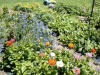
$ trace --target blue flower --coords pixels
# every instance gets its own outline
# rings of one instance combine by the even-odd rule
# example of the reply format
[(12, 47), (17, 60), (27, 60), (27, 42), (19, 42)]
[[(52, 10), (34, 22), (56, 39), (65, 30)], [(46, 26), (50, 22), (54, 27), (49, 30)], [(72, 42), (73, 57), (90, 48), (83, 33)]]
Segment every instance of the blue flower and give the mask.
[(40, 49), (40, 52), (42, 52), (42, 49)]

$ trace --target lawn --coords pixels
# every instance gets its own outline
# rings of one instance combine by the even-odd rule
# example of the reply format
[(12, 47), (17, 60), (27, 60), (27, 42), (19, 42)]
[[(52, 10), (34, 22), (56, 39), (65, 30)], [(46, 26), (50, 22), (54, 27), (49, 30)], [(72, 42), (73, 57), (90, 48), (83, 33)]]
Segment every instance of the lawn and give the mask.
[[(92, 2), (92, 0), (56, 0), (57, 3), (61, 3), (62, 2), (66, 4), (67, 5), (71, 5), (84, 8), (84, 9), (88, 9), (91, 10)], [(43, 0), (0, 0), (0, 7), (2, 7), (6, 6), (10, 8), (11, 8), (16, 5), (16, 4), (20, 2), (24, 4), (28, 2), (30, 3), (35, 2), (41, 2), (39, 3), (43, 4)], [(96, 11), (98, 6), (99, 8), (100, 3), (95, 7), (94, 11), (95, 9)], [(95, 0), (98, 1), (99, 3), (99, 0)]]
[[(67, 0), (55, 0), (58, 2), (56, 3), (63, 2), (68, 5), (75, 5), (76, 6), (77, 5), (78, 6), (91, 7), (92, 1), (90, 0), (69, 0), (71, 1)], [(37, 1), (42, 3), (44, 1), (42, 0), (0, 0), (0, 6), (6, 6), (11, 7), (15, 5), (16, 5), (16, 3), (22, 2), (23, 3), (27, 3), (27, 2), (31, 3), (32, 2)]]
[(35, 1), (35, 2), (38, 1), (36, 2), (41, 2), (41, 4), (43, 0), (0, 0), (0, 7), (6, 6), (11, 8), (16, 5), (16, 4), (20, 2), (23, 3), (23, 4), (29, 2), (27, 3), (31, 3)]

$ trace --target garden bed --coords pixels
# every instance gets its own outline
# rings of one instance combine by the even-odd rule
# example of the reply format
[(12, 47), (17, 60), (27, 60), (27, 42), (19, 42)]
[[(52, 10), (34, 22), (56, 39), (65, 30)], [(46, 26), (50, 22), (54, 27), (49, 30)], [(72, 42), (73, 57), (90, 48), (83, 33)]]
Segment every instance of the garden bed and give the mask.
[[(89, 15), (85, 12), (75, 9), (73, 6), (72, 9), (67, 6), (65, 7), (72, 10), (69, 12), (71, 13), (65, 13), (59, 12), (56, 8), (60, 7), (59, 6), (59, 5), (52, 9), (47, 8), (44, 10), (41, 8), (39, 3), (34, 3), (35, 7), (31, 4), (27, 3), (26, 6), (21, 4), (16, 5), (13, 11), (9, 10), (5, 7), (3, 8), (3, 12), (0, 17), (1, 30), (0, 34), (1, 34), (0, 38), (3, 38), (4, 40), (0, 45), (0, 52), (3, 47), (2, 56), (3, 54), (0, 66), (2, 70), (12, 72), (12, 74), (19, 75), (68, 75), (74, 75), (78, 74), (83, 75), (99, 75), (99, 71), (100, 67), (96, 62), (95, 64), (93, 59), (97, 56), (99, 56), (100, 50), (99, 52), (100, 46), (99, 29), (97, 30), (95, 26), (90, 25), (89, 22), (87, 22), (89, 18), (87, 16)], [(81, 16), (85, 16), (86, 19), (82, 20), (78, 17)], [(65, 12), (70, 10), (66, 10), (62, 12)], [(71, 11), (76, 10), (76, 12)], [(82, 13), (83, 15), (79, 15)], [(91, 24), (93, 24), (92, 21)]]

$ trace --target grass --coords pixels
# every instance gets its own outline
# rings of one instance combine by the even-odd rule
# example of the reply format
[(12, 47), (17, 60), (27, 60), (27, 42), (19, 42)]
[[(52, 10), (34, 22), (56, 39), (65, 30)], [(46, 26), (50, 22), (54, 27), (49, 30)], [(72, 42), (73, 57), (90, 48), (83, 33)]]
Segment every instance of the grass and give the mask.
[[(89, 7), (90, 7), (92, 2), (91, 0), (55, 0), (58, 2), (56, 3), (63, 2), (67, 4), (80, 6)], [(25, 3), (27, 2), (32, 3), (33, 1), (37, 1), (43, 3), (43, 0), (0, 0), (0, 5), (1, 7), (4, 6), (12, 7), (13, 6), (20, 2)]]
[[(72, 5), (85, 8), (91, 9), (92, 4), (92, 0), (55, 0), (58, 2), (56, 3), (63, 2), (68, 5)], [(6, 6), (10, 8), (11, 8), (16, 5), (16, 4), (20, 2), (24, 4), (25, 3), (30, 2), (28, 3), (36, 2), (36, 1), (41, 3), (42, 5), (44, 0), (0, 0), (0, 7), (2, 7)], [(95, 0), (98, 1), (100, 2), (99, 0)]]
[[(74, 5), (72, 6), (82, 7), (84, 10), (87, 9), (91, 11), (92, 4), (92, 0), (56, 0), (57, 3), (61, 3), (62, 2), (68, 5)], [(43, 1), (45, 0), (0, 0), (0, 7), (4, 7), (5, 6), (11, 8), (13, 8), (16, 4), (20, 2), (24, 4), (28, 2), (29, 3), (36, 2), (40, 2), (38, 3), (43, 4)], [(100, 6), (99, 5), (95, 5), (94, 11), (98, 11), (98, 9), (100, 10)], [(95, 0), (99, 2), (100, 5), (100, 1), (99, 0)], [(44, 9), (45, 9), (44, 5), (43, 8)], [(99, 7), (99, 8), (98, 8), (98, 7)]]
[(57, 0), (58, 4), (60, 2), (64, 2), (65, 4), (78, 6), (90, 7), (92, 2), (92, 0), (62, 0), (64, 1), (60, 0)]
[(28, 2), (29, 3), (35, 2), (39, 2), (42, 3), (44, 1), (42, 0), (0, 0), (0, 7), (2, 7), (6, 6), (10, 8), (14, 7), (16, 4), (20, 2), (24, 4)]
[[(70, 5), (74, 6), (81, 7), (84, 9), (87, 9), (91, 11), (92, 7), (92, 1), (94, 0), (55, 0), (59, 3), (61, 3), (62, 2), (66, 4), (66, 5)], [(95, 4), (94, 11), (96, 11), (100, 10), (100, 0), (95, 0)]]

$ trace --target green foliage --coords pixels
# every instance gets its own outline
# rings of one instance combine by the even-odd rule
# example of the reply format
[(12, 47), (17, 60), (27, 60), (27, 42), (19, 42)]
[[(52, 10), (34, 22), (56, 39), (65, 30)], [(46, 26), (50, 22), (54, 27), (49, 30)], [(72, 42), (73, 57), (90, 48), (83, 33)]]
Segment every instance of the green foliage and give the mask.
[(56, 5), (53, 9), (58, 12), (62, 13), (66, 14), (64, 13), (69, 14), (75, 14), (81, 16), (89, 16), (89, 9), (84, 9), (84, 8), (71, 5), (67, 5), (66, 3), (58, 3), (60, 4), (56, 4)]
[(54, 21), (49, 22), (49, 25), (52, 30), (57, 34), (60, 40), (61, 41), (63, 42), (65, 46), (69, 45), (67, 44), (71, 42), (75, 44), (75, 45), (74, 49), (83, 54), (83, 53), (91, 51), (91, 48), (93, 48), (97, 49), (98, 53), (99, 51), (100, 46), (99, 48), (100, 42), (99, 44), (100, 39), (98, 38), (100, 35), (99, 36), (98, 32), (95, 27), (88, 24), (84, 22), (82, 22), (75, 16), (63, 14), (59, 14), (55, 17)]
[[(11, 24), (10, 26), (11, 22), (11, 18), (10, 15), (6, 10), (6, 8), (3, 13), (3, 14), (0, 15), (0, 39), (4, 38), (2, 39), (7, 40), (11, 31)], [(4, 15), (4, 13), (5, 13), (5, 14)]]
[[(88, 9), (84, 10), (83, 9), (76, 6), (61, 4), (57, 4), (54, 10), (50, 9), (41, 10), (39, 5), (40, 4), (36, 3), (36, 6), (32, 6), (32, 4), (26, 4), (26, 6), (18, 4), (15, 8), (16, 11), (17, 9), (17, 13), (12, 13), (14, 14), (8, 13), (8, 11), (5, 7), (4, 10), (4, 15), (1, 15), (1, 18), (0, 23), (3, 27), (0, 32), (0, 38), (3, 38), (9, 41), (9, 39), (14, 38), (16, 42), (15, 42), (10, 45), (6, 46), (5, 50), (3, 53), (3, 59), (0, 66), (3, 69), (10, 69), (11, 73), (12, 71), (14, 75), (75, 75), (72, 69), (76, 67), (80, 68), (80, 75), (91, 75), (96, 73), (97, 71), (89, 65), (89, 60), (90, 58), (85, 56), (86, 60), (83, 58), (81, 58), (77, 60), (75, 59), (73, 54), (68, 51), (64, 50), (60, 51), (54, 50), (53, 52), (57, 55), (53, 57), (49, 54), (52, 52), (51, 50), (51, 47), (56, 43), (54, 42), (55, 40), (52, 33), (50, 29), (49, 29), (50, 27), (57, 36), (62, 43), (63, 41), (64, 46), (67, 46), (69, 42), (74, 44), (74, 49), (78, 52), (85, 54), (86, 52), (90, 52), (91, 48), (95, 48), (97, 50), (97, 54), (99, 54), (100, 53), (99, 48), (100, 50), (100, 42), (99, 44), (100, 38), (100, 33), (99, 35), (100, 29), (96, 30), (96, 28), (95, 27), (99, 21), (97, 18), (96, 21), (89, 22), (91, 21), (89, 20), (92, 18), (88, 19), (87, 18), (87, 23), (82, 21), (79, 19), (80, 15), (85, 16), (89, 16)], [(61, 61), (65, 64), (64, 65), (63, 67), (58, 67), (57, 64), (53, 66), (52, 66), (48, 63), (48, 59), (49, 59), (52, 58), (56, 59), (56, 61)], [(45, 42), (49, 42), (51, 44), (48, 46), (46, 46)], [(44, 52), (44, 56), (42, 57), (40, 56), (41, 50), (43, 54)], [(95, 26), (90, 25), (88, 23), (90, 22), (92, 24), (95, 24)], [(33, 12), (34, 13), (29, 13), (29, 12)], [(94, 17), (93, 20), (95, 20), (95, 19)], [(49, 28), (48, 27), (49, 24)]]
[(40, 6), (40, 3), (34, 2), (35, 3), (30, 4), (32, 3), (29, 4), (29, 3), (24, 4), (20, 3), (14, 7), (14, 10), (17, 11), (27, 12), (27, 13), (31, 12), (35, 10), (39, 10)]
[(8, 8), (7, 7), (3, 7), (3, 15), (10, 13), (8, 12)]
[(94, 10), (94, 13), (92, 17), (88, 17), (87, 20), (87, 22), (91, 23), (89, 24), (95, 26), (96, 29), (100, 29), (100, 13), (99, 15), (100, 11), (99, 9), (95, 12)]
[(96, 5), (98, 8), (100, 5), (100, 1), (98, 0), (96, 0), (95, 6)]
[(14, 7), (14, 10), (17, 11), (28, 12), (32, 12), (33, 9), (32, 9), (25, 7), (21, 7), (18, 5)]

